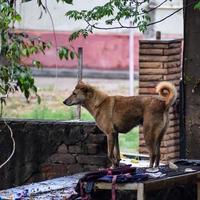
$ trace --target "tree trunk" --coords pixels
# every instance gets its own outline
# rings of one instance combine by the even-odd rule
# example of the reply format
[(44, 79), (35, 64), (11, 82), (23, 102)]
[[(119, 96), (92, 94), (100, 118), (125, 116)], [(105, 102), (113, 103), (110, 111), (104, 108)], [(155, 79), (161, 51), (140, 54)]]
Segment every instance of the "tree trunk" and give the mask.
[[(190, 4), (193, 2), (198, 2), (195, 0), (184, 0), (185, 9), (184, 16), (184, 47), (183, 72), (185, 87), (185, 115), (186, 137), (186, 154), (187, 158), (196, 159), (200, 159), (200, 100), (200, 19), (200, 10), (195, 10), (193, 5)], [(192, 6), (187, 6), (189, 4)]]

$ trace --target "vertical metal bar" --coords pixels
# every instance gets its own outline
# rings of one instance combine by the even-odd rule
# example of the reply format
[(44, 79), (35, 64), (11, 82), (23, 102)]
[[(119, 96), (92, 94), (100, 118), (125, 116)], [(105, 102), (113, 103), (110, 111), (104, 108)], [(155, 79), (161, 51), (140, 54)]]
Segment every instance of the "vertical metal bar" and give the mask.
[[(80, 47), (78, 49), (78, 67), (77, 78), (78, 82), (82, 80), (82, 76), (83, 64), (83, 49), (84, 48)], [(79, 121), (81, 118), (81, 107), (79, 104), (77, 107), (76, 113), (76, 117)]]

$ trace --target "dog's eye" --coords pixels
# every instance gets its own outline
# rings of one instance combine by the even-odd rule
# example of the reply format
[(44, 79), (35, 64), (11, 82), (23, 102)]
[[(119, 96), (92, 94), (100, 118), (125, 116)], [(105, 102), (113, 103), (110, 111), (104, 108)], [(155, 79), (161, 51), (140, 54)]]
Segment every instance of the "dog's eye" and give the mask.
[(76, 93), (74, 92), (71, 94), (76, 95)]

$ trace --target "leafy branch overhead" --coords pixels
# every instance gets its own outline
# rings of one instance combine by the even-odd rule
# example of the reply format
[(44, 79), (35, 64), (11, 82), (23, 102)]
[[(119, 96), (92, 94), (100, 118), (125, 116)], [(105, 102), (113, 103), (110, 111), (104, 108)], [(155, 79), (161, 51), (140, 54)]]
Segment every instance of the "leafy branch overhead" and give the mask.
[[(148, 14), (148, 11), (145, 9), (146, 3), (149, 3), (149, 0), (138, 1), (128, 0), (110, 0), (102, 6), (97, 6), (90, 10), (83, 10), (79, 11), (75, 10), (71, 10), (66, 13), (66, 16), (76, 21), (79, 20), (83, 20), (87, 23), (87, 27), (78, 31), (74, 33), (73, 34), (70, 39), (75, 39), (81, 35), (85, 37), (90, 33), (92, 33), (94, 28), (95, 29), (104, 29), (106, 30), (109, 26), (114, 24), (114, 25), (118, 24), (121, 28), (125, 28), (128, 27), (123, 23), (127, 23), (127, 19), (131, 20), (133, 22), (133, 26), (137, 26), (138, 27), (140, 31), (144, 32), (146, 30), (148, 22), (150, 21), (150, 18)], [(103, 27), (98, 26), (100, 20), (105, 22), (104, 23)]]
[[(82, 11), (75, 10), (71, 10), (66, 13), (67, 17), (76, 21), (78, 20), (82, 20), (86, 22), (86, 28), (76, 31), (71, 35), (70, 40), (76, 39), (80, 36), (87, 37), (88, 33), (93, 33), (94, 29), (105, 30), (119, 29), (138, 28), (143, 33), (147, 28), (147, 27), (164, 21), (172, 16), (186, 7), (192, 6), (196, 9), (200, 9), (200, 1), (196, 1), (190, 2), (182, 7), (177, 9), (171, 13), (164, 17), (156, 21), (151, 21), (149, 14), (154, 10), (155, 10), (164, 4), (168, 1), (174, 1), (170, 0), (164, 0), (157, 5), (152, 8), (148, 8), (147, 6), (150, 2), (150, 0), (110, 0), (102, 6), (97, 6), (90, 10), (80, 10)], [(131, 21), (132, 25), (126, 24)]]

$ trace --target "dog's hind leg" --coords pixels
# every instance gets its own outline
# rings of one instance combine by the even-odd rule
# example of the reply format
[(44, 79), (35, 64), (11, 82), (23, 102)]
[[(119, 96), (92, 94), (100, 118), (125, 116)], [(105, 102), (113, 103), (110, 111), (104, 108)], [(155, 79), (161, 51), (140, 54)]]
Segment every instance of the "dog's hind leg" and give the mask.
[(168, 126), (168, 122), (166, 120), (166, 122), (163, 129), (159, 130), (158, 129), (159, 133), (156, 139), (156, 154), (155, 167), (159, 166), (160, 160), (160, 148), (161, 142), (165, 132), (166, 132), (167, 126)]
[(157, 141), (156, 148), (155, 152), (156, 151), (155, 165), (155, 167), (158, 167), (160, 162), (160, 141)]
[(155, 162), (156, 156), (155, 146), (153, 144), (149, 144), (149, 146), (147, 143), (147, 147), (149, 151), (150, 158), (150, 162), (149, 167), (152, 168), (153, 167)]
[(150, 159), (150, 163), (149, 167), (152, 168), (154, 165), (156, 157), (156, 140), (154, 135), (152, 126), (148, 126), (150, 125), (146, 126), (143, 126), (144, 136), (145, 141), (147, 148), (149, 152)]

